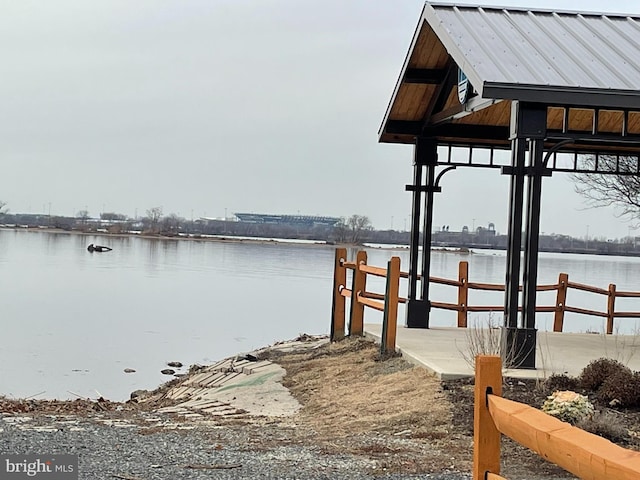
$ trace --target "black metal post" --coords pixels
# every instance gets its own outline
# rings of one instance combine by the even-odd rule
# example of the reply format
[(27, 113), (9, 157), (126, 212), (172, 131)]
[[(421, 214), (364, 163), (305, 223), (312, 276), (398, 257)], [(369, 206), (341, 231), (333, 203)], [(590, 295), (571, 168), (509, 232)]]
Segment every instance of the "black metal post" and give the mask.
[(417, 161), (417, 145), (416, 147), (416, 158), (414, 161), (414, 175), (412, 189), (412, 202), (411, 223), (409, 260), (408, 293), (408, 298), (409, 302), (413, 301), (417, 299), (418, 265), (420, 228), (422, 185), (422, 177), (423, 165)]
[[(429, 231), (423, 231), (422, 271), (419, 273), (422, 277), (421, 291), (422, 297), (418, 298), (417, 280), (418, 276), (418, 266), (420, 215), (422, 192), (427, 192), (427, 197), (425, 201), (425, 229), (428, 222), (432, 222), (433, 192), (429, 193), (433, 188), (435, 167), (437, 163), (437, 144), (434, 140), (427, 138), (417, 138), (414, 154), (414, 184), (406, 188), (413, 193), (411, 232), (409, 282), (409, 288), (406, 312), (406, 326), (410, 328), (428, 328), (430, 306), (428, 298), (428, 284), (431, 236)], [(428, 179), (430, 183), (423, 185), (422, 173), (424, 165), (428, 167)], [(425, 261), (426, 263), (426, 278), (427, 285), (425, 291)]]
[(425, 329), (429, 327), (429, 322), (430, 302), (429, 297), (431, 244), (432, 240), (433, 220), (434, 194), (436, 190), (435, 179), (435, 173), (437, 157), (437, 150), (433, 158), (433, 162), (427, 166), (427, 189), (425, 201), (425, 209), (423, 233), (421, 282), (422, 290), (422, 300), (426, 302), (428, 306)]
[(511, 176), (509, 208), (508, 238), (505, 301), (505, 311), (504, 326), (514, 328), (518, 326), (519, 292), (519, 284), (521, 260), (523, 201), (526, 143), (525, 139), (515, 137), (512, 141), (512, 165), (509, 172)]
[(512, 139), (515, 151), (513, 175), (520, 176), (522, 171), (516, 167), (524, 165), (519, 161), (524, 159), (525, 147), (518, 142), (528, 138), (530, 144), (529, 167), (526, 172), (529, 176), (527, 202), (526, 233), (524, 254), (525, 260), (524, 278), (523, 311), (522, 321), (514, 323), (514, 316), (517, 320), (517, 310), (512, 302), (515, 296), (517, 306), (517, 290), (521, 245), (515, 246), (515, 237), (521, 237), (521, 224), (515, 232), (519, 214), (521, 223), (522, 207), (522, 195), (518, 203), (517, 195), (512, 191), (510, 218), (508, 265), (507, 279), (509, 283), (505, 301), (505, 321), (506, 349), (504, 353), (512, 367), (520, 368), (535, 369), (537, 331), (535, 327), (535, 311), (537, 276), (538, 244), (540, 213), (541, 183), (544, 172), (543, 157), (543, 142), (546, 135), (547, 109), (546, 105), (526, 103), (512, 101), (511, 123)]
[(543, 156), (543, 139), (532, 140), (530, 148), (531, 171), (528, 182), (527, 216), (524, 272), (523, 277), (523, 309), (522, 328), (535, 328), (537, 274), (538, 268), (539, 238), (540, 210), (541, 206), (542, 177), (544, 173)]

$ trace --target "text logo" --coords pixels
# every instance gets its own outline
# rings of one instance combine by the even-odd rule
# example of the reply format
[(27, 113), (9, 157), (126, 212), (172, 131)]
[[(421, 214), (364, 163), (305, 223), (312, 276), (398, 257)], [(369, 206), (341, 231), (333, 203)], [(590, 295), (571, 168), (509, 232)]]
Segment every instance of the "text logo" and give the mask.
[(31, 454), (29, 455), (0, 455), (0, 480), (38, 479), (55, 480), (78, 480), (78, 455), (39, 455)]

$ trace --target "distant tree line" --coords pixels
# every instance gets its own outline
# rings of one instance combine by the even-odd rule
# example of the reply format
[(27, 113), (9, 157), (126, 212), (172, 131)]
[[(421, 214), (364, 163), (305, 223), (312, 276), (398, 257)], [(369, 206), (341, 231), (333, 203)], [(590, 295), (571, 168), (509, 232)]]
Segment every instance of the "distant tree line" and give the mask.
[[(173, 213), (164, 216), (162, 207), (154, 207), (147, 210), (145, 216), (136, 219), (114, 212), (105, 212), (97, 219), (92, 219), (86, 210), (78, 211), (75, 217), (53, 216), (42, 214), (15, 214), (8, 211), (5, 202), (0, 202), (0, 224), (19, 227), (45, 228), (117, 234), (138, 233), (171, 237), (212, 235), (234, 237), (280, 238), (307, 240), (337, 244), (378, 244), (409, 245), (410, 233), (406, 231), (386, 230), (374, 230), (368, 216), (354, 215), (342, 219), (335, 226), (319, 225), (297, 225), (273, 223), (254, 223), (224, 220), (201, 219), (187, 220)], [(640, 255), (640, 241), (636, 242), (637, 237), (628, 237), (614, 241), (603, 238), (576, 238), (565, 235), (541, 235), (539, 243), (541, 251), (607, 254), (614, 255)], [(453, 247), (499, 249), (506, 249), (507, 236), (497, 235), (495, 231), (480, 227), (474, 231), (463, 230), (459, 232), (444, 229), (432, 233), (432, 247), (449, 248)]]

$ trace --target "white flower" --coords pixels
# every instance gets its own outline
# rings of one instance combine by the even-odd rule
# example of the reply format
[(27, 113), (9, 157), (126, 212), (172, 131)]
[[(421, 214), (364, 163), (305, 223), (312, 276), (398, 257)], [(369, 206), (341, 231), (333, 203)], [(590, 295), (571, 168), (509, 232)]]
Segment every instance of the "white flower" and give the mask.
[(546, 413), (555, 417), (563, 421), (568, 422), (573, 424), (580, 420), (591, 417), (594, 412), (594, 408), (586, 396), (572, 391), (556, 391), (546, 399), (541, 409)]

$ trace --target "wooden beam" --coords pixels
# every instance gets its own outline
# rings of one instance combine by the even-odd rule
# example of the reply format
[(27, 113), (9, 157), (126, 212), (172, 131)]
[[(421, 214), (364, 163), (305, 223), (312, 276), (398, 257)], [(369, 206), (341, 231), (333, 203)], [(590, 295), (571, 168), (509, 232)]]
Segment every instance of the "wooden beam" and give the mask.
[(440, 69), (407, 68), (404, 75), (403, 80), (404, 83), (413, 84), (430, 84), (430, 85), (443, 83), (442, 82), (446, 79), (448, 68)]
[(450, 95), (452, 90), (456, 84), (457, 76), (456, 74), (457, 70), (457, 66), (450, 57), (446, 71), (446, 75), (443, 81), (437, 87), (425, 112), (422, 121), (424, 126), (432, 123), (431, 118), (434, 112), (439, 112), (443, 110)]
[(425, 128), (422, 135), (429, 137), (444, 137), (466, 139), (501, 140), (508, 140), (510, 132), (509, 127), (503, 126), (466, 124), (441, 124), (436, 126)]
[(465, 112), (464, 105), (458, 104), (444, 110), (440, 110), (435, 113), (427, 120), (430, 125), (436, 125), (440, 123), (448, 122), (452, 120), (461, 113)]
[(418, 121), (392, 120), (389, 120), (386, 125), (385, 132), (392, 135), (413, 135), (415, 136), (420, 135), (422, 127), (422, 122)]
[(526, 447), (534, 451), (547, 460), (556, 464), (580, 478), (592, 480), (637, 480), (640, 476), (640, 453), (620, 447), (603, 438), (572, 426), (528, 405), (508, 400), (495, 395), (488, 395), (489, 411), (499, 431)]
[[(486, 356), (478, 355), (475, 360), (474, 414), (474, 441), (473, 464), (473, 480), (484, 480), (488, 472), (500, 475), (500, 448), (501, 436), (488, 407), (487, 399), (502, 394), (502, 376), (501, 369), (502, 363), (499, 356)], [(494, 392), (490, 396), (488, 392)]]
[(388, 262), (387, 272), (384, 309), (380, 351), (382, 355), (395, 353), (397, 328), (397, 318), (399, 298), (400, 264), (400, 257), (394, 256)]
[(364, 304), (361, 300), (360, 296), (366, 291), (366, 274), (360, 270), (360, 265), (366, 265), (367, 261), (367, 253), (364, 251), (358, 251), (356, 255), (356, 268), (353, 273), (352, 280), (352, 288), (351, 305), (349, 327), (349, 336), (363, 336), (364, 332), (363, 326)]
[(341, 340), (345, 335), (345, 314), (346, 306), (345, 297), (341, 293), (341, 289), (346, 287), (346, 270), (344, 263), (347, 257), (347, 252), (346, 248), (338, 248), (335, 250), (334, 271), (333, 302), (331, 328), (331, 341)]

